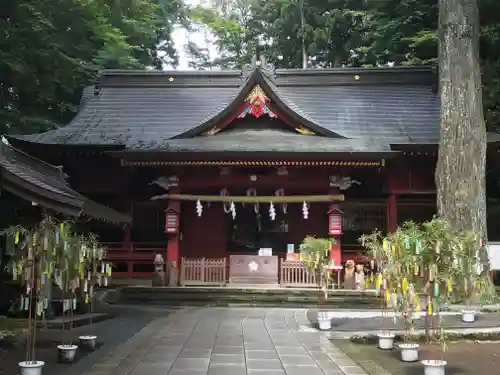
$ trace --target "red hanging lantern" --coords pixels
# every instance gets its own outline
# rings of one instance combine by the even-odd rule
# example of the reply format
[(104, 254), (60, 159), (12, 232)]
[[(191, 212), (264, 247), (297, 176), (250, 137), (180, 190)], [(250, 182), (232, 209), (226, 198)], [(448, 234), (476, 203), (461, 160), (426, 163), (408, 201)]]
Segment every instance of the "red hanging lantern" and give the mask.
[(341, 235), (342, 233), (342, 220), (341, 211), (338, 209), (333, 209), (328, 212), (329, 222), (329, 234), (332, 235)]
[(172, 209), (168, 209), (164, 211), (166, 216), (165, 231), (167, 233), (178, 233), (179, 229), (179, 213)]

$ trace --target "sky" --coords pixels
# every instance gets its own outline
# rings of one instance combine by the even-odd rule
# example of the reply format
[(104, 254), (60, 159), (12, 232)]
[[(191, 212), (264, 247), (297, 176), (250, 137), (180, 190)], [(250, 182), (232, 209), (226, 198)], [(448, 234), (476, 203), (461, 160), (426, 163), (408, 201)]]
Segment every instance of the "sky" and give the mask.
[[(189, 32), (185, 29), (181, 27), (177, 27), (173, 33), (173, 38), (175, 45), (180, 57), (178, 70), (192, 70), (188, 66), (188, 57), (185, 51), (185, 46), (189, 41), (193, 42), (200, 47), (205, 48), (205, 32)], [(201, 0), (185, 0), (186, 5), (195, 6), (200, 5), (208, 2)], [(215, 56), (217, 51), (215, 47), (211, 44), (208, 46), (211, 56)]]

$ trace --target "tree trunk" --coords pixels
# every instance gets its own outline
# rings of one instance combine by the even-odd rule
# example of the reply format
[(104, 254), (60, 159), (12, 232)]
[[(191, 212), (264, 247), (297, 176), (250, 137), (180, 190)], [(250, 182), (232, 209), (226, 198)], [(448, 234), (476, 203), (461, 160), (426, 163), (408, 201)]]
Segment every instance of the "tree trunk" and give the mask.
[(486, 240), (486, 211), (485, 172), (487, 138), (482, 106), (482, 92), (479, 53), (479, 20), (477, 0), (439, 0), (439, 61), (441, 108), (441, 124), (439, 154), (435, 177), (437, 188), (437, 203), (438, 213), (449, 221), (458, 230), (472, 230)]

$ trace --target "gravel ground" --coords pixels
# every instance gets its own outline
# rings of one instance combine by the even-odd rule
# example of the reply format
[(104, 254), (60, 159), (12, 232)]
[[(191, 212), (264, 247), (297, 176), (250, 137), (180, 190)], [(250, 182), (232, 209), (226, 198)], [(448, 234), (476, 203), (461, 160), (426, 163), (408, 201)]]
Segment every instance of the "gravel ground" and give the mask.
[[(370, 317), (372, 318), (336, 318), (332, 319), (332, 331), (356, 332), (363, 331), (374, 331), (378, 330), (382, 327), (398, 330), (404, 330), (404, 324), (399, 317), (395, 325), (394, 318)], [(500, 314), (496, 313), (477, 314), (475, 323), (465, 323), (461, 321), (461, 315), (452, 315), (442, 316), (443, 320), (443, 327), (449, 329), (482, 328), (487, 328), (500, 327)], [(307, 316), (312, 325), (317, 326), (317, 310), (309, 310)], [(415, 329), (424, 328), (425, 318), (420, 318), (415, 323)]]
[[(449, 344), (447, 352), (445, 352), (443, 357), (448, 363), (446, 370), (446, 375), (467, 375), (496, 374), (500, 365), (500, 343), (484, 343), (458, 342)], [(383, 351), (372, 345), (353, 344), (347, 340), (337, 340), (332, 341), (349, 356), (360, 365), (371, 375), (423, 375), (423, 366), (420, 361), (413, 363), (403, 363), (400, 359), (400, 352), (396, 349), (388, 351)], [(420, 359), (441, 359), (441, 350), (439, 346), (435, 345), (421, 345)]]
[[(57, 364), (57, 351), (56, 347), (62, 340), (62, 330), (50, 329), (45, 331), (41, 330), (38, 334), (36, 354), (36, 359), (46, 362), (43, 373), (53, 375), (78, 375), (90, 369), (111, 351), (143, 328), (154, 319), (167, 316), (169, 312), (167, 309), (149, 309), (118, 307), (110, 307), (103, 305), (96, 309), (101, 312), (110, 312), (115, 318), (90, 325), (74, 328), (71, 333), (76, 344), (78, 335), (90, 334), (98, 336), (97, 350), (91, 353), (86, 353), (79, 350), (76, 360), (73, 364)], [(25, 350), (24, 343), (13, 346), (0, 348), (0, 375), (13, 375), (18, 373), (18, 362), (23, 361), (25, 357)]]

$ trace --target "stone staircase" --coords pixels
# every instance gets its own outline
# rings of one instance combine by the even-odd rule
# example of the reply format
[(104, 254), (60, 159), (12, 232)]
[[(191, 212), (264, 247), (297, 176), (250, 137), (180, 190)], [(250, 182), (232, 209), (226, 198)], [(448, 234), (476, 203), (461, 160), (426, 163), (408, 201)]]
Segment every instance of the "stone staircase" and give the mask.
[(287, 307), (291, 308), (314, 307), (323, 307), (349, 309), (380, 309), (380, 300), (374, 291), (367, 291), (331, 290), (327, 300), (323, 301), (323, 293), (315, 289), (299, 289), (257, 286), (200, 287), (180, 287), (176, 288), (162, 287), (125, 286), (117, 289), (112, 298), (106, 299), (109, 304), (171, 307), (188, 306), (246, 307)]

